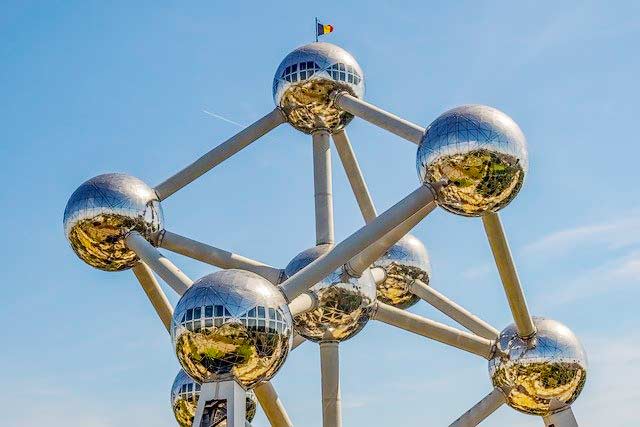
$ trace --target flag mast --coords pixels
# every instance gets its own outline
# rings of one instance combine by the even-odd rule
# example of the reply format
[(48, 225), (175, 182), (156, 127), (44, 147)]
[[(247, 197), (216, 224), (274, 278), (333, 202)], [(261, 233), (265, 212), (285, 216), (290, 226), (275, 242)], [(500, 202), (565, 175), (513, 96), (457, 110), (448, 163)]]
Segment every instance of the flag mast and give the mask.
[(318, 19), (319, 18), (315, 17), (315, 30), (314, 28), (315, 34), (315, 42), (318, 42)]

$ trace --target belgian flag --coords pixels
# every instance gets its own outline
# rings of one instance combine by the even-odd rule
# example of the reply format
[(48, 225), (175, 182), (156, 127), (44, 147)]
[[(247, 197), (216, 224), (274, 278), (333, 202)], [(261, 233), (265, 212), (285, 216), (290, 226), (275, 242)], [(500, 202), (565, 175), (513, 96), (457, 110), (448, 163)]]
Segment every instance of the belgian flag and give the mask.
[(333, 32), (334, 28), (332, 25), (326, 24), (317, 23), (317, 28), (316, 35), (319, 36)]

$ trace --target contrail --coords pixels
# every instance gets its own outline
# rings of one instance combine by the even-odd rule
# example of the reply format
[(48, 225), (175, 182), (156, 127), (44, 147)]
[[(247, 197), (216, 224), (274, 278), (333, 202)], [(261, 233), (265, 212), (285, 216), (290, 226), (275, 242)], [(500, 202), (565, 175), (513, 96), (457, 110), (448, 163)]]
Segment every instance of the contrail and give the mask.
[(246, 127), (246, 126), (217, 114), (214, 113), (207, 110), (203, 110), (204, 113), (211, 116), (219, 119), (224, 121), (235, 125), (242, 128)]

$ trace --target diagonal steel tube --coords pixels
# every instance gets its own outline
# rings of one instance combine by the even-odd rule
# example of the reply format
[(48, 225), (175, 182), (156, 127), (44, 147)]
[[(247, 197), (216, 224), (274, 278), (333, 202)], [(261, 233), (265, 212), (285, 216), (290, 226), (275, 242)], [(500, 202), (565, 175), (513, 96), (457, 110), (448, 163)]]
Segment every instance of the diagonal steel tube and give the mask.
[(385, 235), (388, 231), (392, 230), (401, 223), (427, 205), (436, 199), (435, 191), (432, 187), (423, 185), (392, 207), (380, 215), (373, 221), (360, 229), (336, 245), (333, 249), (304, 268), (281, 284), (281, 289), (285, 297), (289, 302), (299, 295), (303, 293), (330, 273)]
[(356, 277), (360, 276), (366, 269), (386, 252), (404, 236), (408, 233), (423, 219), (438, 206), (435, 201), (428, 204), (393, 229), (350, 260), (346, 264), (346, 268), (349, 273)]
[(447, 316), (477, 335), (494, 341), (499, 335), (499, 331), (464, 308), (420, 280), (415, 280), (409, 284), (409, 291), (416, 295)]
[(193, 163), (180, 171), (155, 187), (155, 191), (159, 199), (163, 200), (167, 198), (202, 175), (278, 126), (285, 122), (285, 118), (280, 110), (276, 108), (266, 115), (202, 156)]
[(546, 427), (578, 427), (577, 421), (570, 406), (553, 413), (543, 417), (544, 422)]
[(139, 233), (134, 231), (129, 233), (126, 237), (126, 243), (129, 248), (136, 253), (136, 255), (156, 273), (181, 296), (193, 283), (187, 276), (170, 261), (166, 258), (153, 246), (143, 237)]
[(499, 388), (494, 388), (494, 390), (486, 396), (450, 425), (449, 427), (474, 427), (476, 426), (499, 408), (506, 402), (504, 393)]
[(490, 360), (494, 350), (494, 342), (470, 333), (453, 328), (449, 326), (382, 303), (378, 301), (376, 307), (373, 319), (392, 325), (413, 333), (420, 335), (480, 356)]
[(283, 404), (271, 382), (264, 382), (255, 387), (254, 390), (255, 395), (272, 427), (292, 427), (293, 424), (286, 411)]
[(280, 283), (283, 274), (282, 270), (248, 258), (211, 246), (165, 230), (163, 231), (159, 240), (159, 246), (170, 251), (192, 258), (223, 269), (240, 269), (253, 272), (265, 278), (275, 284)]
[(173, 309), (165, 294), (156, 279), (151, 269), (143, 262), (139, 262), (132, 269), (134, 274), (138, 280), (159, 317), (167, 330), (170, 331), (173, 313)]
[(334, 94), (334, 102), (338, 107), (377, 126), (416, 144), (420, 143), (424, 134), (425, 129), (419, 126), (355, 97), (344, 91), (341, 91)]
[(332, 135), (335, 146), (355, 197), (363, 217), (366, 223), (370, 223), (377, 215), (376, 209), (369, 193), (368, 189), (346, 131), (344, 129)]
[(333, 208), (331, 157), (329, 140), (330, 134), (325, 130), (321, 130), (313, 133), (312, 137), (313, 149), (314, 181), (315, 214), (316, 228), (316, 245), (331, 244), (334, 242), (334, 231)]
[(526, 339), (531, 337), (536, 333), (536, 329), (528, 309), (524, 294), (505, 234), (499, 215), (496, 213), (490, 212), (483, 215), (482, 219), (484, 227), (495, 261), (512, 314), (520, 337)]

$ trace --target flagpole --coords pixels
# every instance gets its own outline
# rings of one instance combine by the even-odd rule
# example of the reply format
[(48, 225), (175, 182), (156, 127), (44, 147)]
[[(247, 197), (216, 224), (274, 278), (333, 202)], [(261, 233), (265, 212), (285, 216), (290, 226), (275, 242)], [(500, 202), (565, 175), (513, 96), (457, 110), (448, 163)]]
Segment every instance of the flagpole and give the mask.
[(318, 19), (319, 18), (315, 17), (315, 30), (314, 28), (315, 34), (315, 41), (318, 42)]

